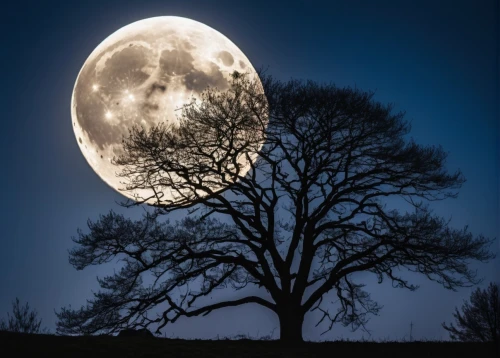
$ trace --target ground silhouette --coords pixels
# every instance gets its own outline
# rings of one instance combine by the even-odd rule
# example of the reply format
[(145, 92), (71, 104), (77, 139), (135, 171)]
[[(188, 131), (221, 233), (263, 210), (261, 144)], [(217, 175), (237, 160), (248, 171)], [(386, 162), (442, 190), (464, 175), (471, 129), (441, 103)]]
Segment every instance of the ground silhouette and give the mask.
[(63, 336), (18, 334), (7, 332), (0, 332), (0, 344), (4, 352), (15, 352), (17, 356), (78, 357), (112, 358), (117, 357), (203, 357), (220, 358), (227, 357), (235, 358), (239, 357), (294, 358), (306, 358), (340, 356), (358, 357), (380, 355), (384, 357), (463, 357), (467, 356), (487, 358), (495, 356), (491, 353), (491, 346), (485, 343), (427, 342), (387, 342), (383, 343), (369, 342), (350, 342), (346, 341), (314, 343), (310, 342), (292, 343), (285, 344), (279, 341), (227, 340), (188, 340), (161, 338), (152, 339), (141, 337), (131, 339), (127, 337), (83, 336), (77, 337)]

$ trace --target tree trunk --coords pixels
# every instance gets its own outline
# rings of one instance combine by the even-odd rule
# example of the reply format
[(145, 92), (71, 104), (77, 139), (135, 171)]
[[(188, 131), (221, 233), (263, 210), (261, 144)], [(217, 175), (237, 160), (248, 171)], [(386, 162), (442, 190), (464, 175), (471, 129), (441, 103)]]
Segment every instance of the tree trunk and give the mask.
[(304, 319), (304, 314), (300, 312), (300, 308), (294, 309), (288, 306), (287, 308), (278, 313), (280, 324), (280, 341), (292, 343), (303, 342), (302, 331), (302, 327)]

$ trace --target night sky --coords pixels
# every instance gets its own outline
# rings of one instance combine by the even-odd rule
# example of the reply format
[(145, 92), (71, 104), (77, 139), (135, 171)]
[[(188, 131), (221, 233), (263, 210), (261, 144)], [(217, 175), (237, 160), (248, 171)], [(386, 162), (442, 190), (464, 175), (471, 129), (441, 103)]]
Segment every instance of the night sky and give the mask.
[[(70, 101), (76, 78), (84, 62), (97, 45), (113, 32), (132, 22), (154, 16), (182, 16), (201, 22), (224, 34), (244, 52), (255, 68), (264, 67), (279, 80), (306, 79), (376, 91), (375, 100), (394, 103), (396, 111), (404, 110), (413, 127), (411, 134), (420, 144), (441, 144), (450, 154), (447, 165), (451, 173), (460, 168), (467, 179), (458, 197), (432, 205), (437, 213), (451, 220), (451, 225), (459, 229), (468, 224), (471, 232), (499, 239), (499, 54), (498, 0), (446, 1), (269, 1), (100, 1), (45, 1), (26, 4), (18, 0), (2, 7), (2, 103), (5, 110), (0, 128), (2, 197), (0, 267), (0, 316), (4, 318), (16, 296), (38, 309), (44, 325), (55, 332), (55, 311), (64, 306), (80, 307), (98, 287), (96, 277), (114, 273), (112, 265), (77, 271), (68, 263), (68, 250), (75, 245), (71, 240), (79, 228), (86, 230), (86, 219), (94, 220), (111, 209), (137, 219), (143, 210), (122, 208), (117, 203), (126, 199), (110, 188), (93, 172), (80, 151), (71, 126)], [(367, 274), (361, 276), (373, 298), (385, 307), (368, 324), (372, 337), (337, 326), (329, 334), (319, 335), (326, 327), (314, 327), (318, 316), (307, 314), (303, 332), (306, 340), (329, 340), (339, 338), (408, 339), (411, 321), (415, 339), (447, 339), (448, 335), (441, 325), (442, 321), (451, 322), (453, 309), (469, 297), (473, 289), (468, 287), (453, 293), (420, 276), (407, 276), (422, 287), (415, 292), (393, 288), (390, 282), (376, 284), (376, 278)], [(218, 311), (204, 318), (181, 319), (165, 330), (167, 336), (186, 338), (211, 338), (236, 334), (264, 335), (279, 326), (276, 315), (258, 306), (245, 306)], [(499, 258), (488, 263), (473, 265), (486, 280), (479, 287), (486, 287), (490, 280), (500, 282)], [(491, 249), (500, 254), (498, 239)]]

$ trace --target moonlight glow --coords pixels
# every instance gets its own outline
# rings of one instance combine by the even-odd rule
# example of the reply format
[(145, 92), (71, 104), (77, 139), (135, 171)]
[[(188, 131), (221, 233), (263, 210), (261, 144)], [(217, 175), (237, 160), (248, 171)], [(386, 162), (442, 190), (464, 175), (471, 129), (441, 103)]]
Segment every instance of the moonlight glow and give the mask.
[[(122, 169), (110, 163), (112, 158), (122, 153), (121, 141), (132, 125), (139, 124), (148, 128), (160, 122), (175, 123), (180, 113), (179, 109), (193, 98), (197, 98), (208, 85), (225, 91), (229, 86), (230, 75), (235, 71), (249, 74), (251, 79), (257, 79), (256, 72), (247, 58), (238, 47), (222, 34), (203, 24), (189, 19), (178, 17), (155, 17), (133, 23), (120, 29), (104, 40), (90, 55), (84, 64), (77, 78), (73, 92), (71, 110), (74, 132), (82, 153), (94, 171), (109, 185), (116, 190), (125, 187), (116, 175)], [(149, 192), (119, 192), (132, 199), (135, 193), (145, 197)]]

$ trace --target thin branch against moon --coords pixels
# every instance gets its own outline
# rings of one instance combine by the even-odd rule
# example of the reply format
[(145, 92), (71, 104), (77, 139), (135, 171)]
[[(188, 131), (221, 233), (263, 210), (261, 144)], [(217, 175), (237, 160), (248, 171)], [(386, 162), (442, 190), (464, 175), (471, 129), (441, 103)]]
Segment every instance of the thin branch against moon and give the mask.
[[(135, 22), (120, 29), (107, 38), (93, 51), (85, 62), (77, 78), (73, 92), (71, 109), (74, 132), (82, 153), (91, 167), (101, 179), (114, 189), (131, 199), (157, 196), (149, 189), (127, 191), (116, 174), (124, 169), (113, 164), (113, 158), (123, 154), (122, 141), (131, 127), (138, 126), (150, 129), (160, 124), (166, 124), (170, 129), (179, 125), (183, 111), (186, 107), (199, 99), (203, 91), (210, 87), (223, 91), (228, 90), (234, 73), (246, 73), (248, 77), (258, 81), (257, 73), (243, 52), (224, 35), (203, 24), (186, 18), (168, 16), (151, 18)], [(163, 196), (173, 196), (166, 191)]]

